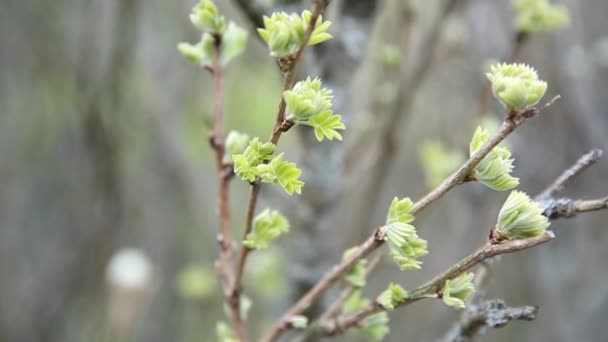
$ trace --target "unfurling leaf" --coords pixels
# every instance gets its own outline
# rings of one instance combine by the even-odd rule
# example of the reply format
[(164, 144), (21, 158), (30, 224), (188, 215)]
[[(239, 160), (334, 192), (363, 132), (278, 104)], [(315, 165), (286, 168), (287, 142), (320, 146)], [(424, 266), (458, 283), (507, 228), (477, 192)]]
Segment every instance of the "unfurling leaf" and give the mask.
[[(389, 332), (389, 318), (386, 312), (382, 311), (373, 315), (371, 315), (363, 320), (358, 328), (359, 331), (368, 336), (369, 340), (375, 342), (381, 341)], [(355, 290), (345, 303), (342, 310), (342, 314), (352, 314), (357, 312), (365, 307), (369, 304), (369, 300), (365, 298), (361, 298), (360, 290)]]
[(297, 168), (296, 164), (288, 162), (283, 160), (284, 152), (275, 157), (267, 164), (262, 164), (258, 166), (258, 173), (263, 182), (274, 183), (280, 184), (287, 193), (291, 195), (295, 192), (301, 195), (301, 189), (304, 183), (298, 179), (301, 174), (301, 170)]
[(252, 231), (247, 236), (243, 244), (249, 248), (254, 249), (262, 249), (267, 248), (270, 242), (271, 242), (279, 236), (289, 231), (289, 224), (286, 218), (276, 211), (271, 211), (267, 209), (256, 216), (253, 223)]
[(408, 223), (413, 222), (415, 218), (410, 212), (413, 205), (412, 200), (408, 197), (399, 200), (396, 196), (391, 203), (388, 212), (387, 216), (386, 223), (389, 224), (396, 222)]
[(395, 197), (390, 205), (387, 216), (386, 224), (383, 228), (384, 234), (384, 239), (388, 241), (391, 256), (402, 270), (411, 269), (419, 269), (421, 264), (417, 259), (422, 256), (428, 254), (427, 246), (427, 242), (419, 237), (414, 226), (409, 224), (414, 220), (414, 216), (410, 212), (413, 204), (410, 198), (399, 199)]
[(562, 5), (553, 5), (547, 0), (513, 0), (512, 3), (516, 13), (515, 23), (519, 31), (527, 33), (532, 33), (542, 31), (551, 31), (559, 29), (569, 24), (569, 14), (567, 8)]
[[(344, 279), (346, 281), (354, 287), (361, 288), (365, 286), (366, 282), (366, 271), (367, 259), (364, 258), (357, 261), (357, 262), (349, 271), (345, 276)], [(343, 260), (347, 259), (351, 255), (358, 250), (358, 245), (347, 250), (343, 254)]]
[(453, 279), (446, 281), (442, 291), (442, 299), (446, 305), (458, 308), (464, 308), (466, 298), (475, 291), (474, 285), (472, 283), (473, 277), (474, 279), (474, 274), (469, 272), (470, 273), (464, 273)]
[[(519, 185), (519, 179), (510, 175), (513, 169), (513, 160), (509, 148), (498, 146), (492, 149), (482, 160), (475, 169), (473, 175), (476, 180), (495, 190), (501, 191), (513, 189)], [(489, 138), (489, 132), (478, 126), (470, 143), (470, 154), (472, 155), (476, 152), (486, 143)]]
[(225, 18), (219, 15), (216, 6), (209, 0), (201, 0), (192, 10), (190, 17), (192, 24), (202, 31), (209, 31), (215, 33), (223, 33), (225, 26)]
[(263, 165), (263, 163), (272, 159), (275, 147), (271, 142), (261, 143), (258, 138), (254, 138), (249, 143), (249, 145), (242, 154), (234, 154), (232, 158), (234, 162), (234, 170), (237, 175), (248, 182), (254, 182), (260, 174), (258, 166)]
[(382, 307), (388, 310), (394, 310), (396, 306), (397, 306), (407, 298), (408, 294), (401, 286), (397, 284), (391, 283), (385, 291), (384, 291), (378, 296), (377, 301)]
[(496, 233), (500, 236), (506, 238), (529, 238), (543, 234), (550, 224), (547, 217), (543, 215), (543, 209), (525, 193), (517, 191), (513, 191), (509, 196), (499, 212), (498, 221), (496, 227)]
[(242, 28), (238, 26), (232, 22), (230, 22), (226, 30), (222, 36), (220, 51), (221, 51), (221, 56), (222, 64), (225, 65), (231, 60), (236, 57), (242, 54), (246, 47), (247, 41), (247, 32)]
[[(263, 39), (267, 44), (271, 52), (271, 55), (275, 57), (282, 57), (292, 55), (296, 53), (304, 41), (306, 31), (311, 19), (311, 13), (308, 11), (304, 11), (301, 16), (294, 13), (289, 15), (284, 12), (274, 12), (271, 17), (264, 16), (264, 28), (258, 28), (258, 32)], [(327, 31), (332, 22), (326, 21), (324, 23), (320, 15), (307, 45), (314, 45), (325, 41), (333, 37)]]

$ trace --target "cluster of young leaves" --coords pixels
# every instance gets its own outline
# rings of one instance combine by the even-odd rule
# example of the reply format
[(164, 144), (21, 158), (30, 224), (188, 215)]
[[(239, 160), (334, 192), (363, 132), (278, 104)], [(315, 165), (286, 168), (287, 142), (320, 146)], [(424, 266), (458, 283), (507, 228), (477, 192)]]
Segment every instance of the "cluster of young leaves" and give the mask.
[(399, 200), (396, 196), (390, 205), (385, 226), (384, 227), (385, 238), (388, 242), (391, 256), (402, 270), (411, 269), (419, 269), (422, 262), (416, 259), (427, 254), (428, 254), (427, 245), (427, 241), (419, 237), (414, 226), (409, 224), (414, 220), (414, 216), (410, 213), (413, 203), (410, 198), (406, 198)]
[(419, 155), (422, 167), (425, 172), (427, 185), (430, 187), (435, 187), (460, 166), (465, 161), (465, 157), (462, 152), (455, 150), (448, 150), (440, 141), (425, 141), (422, 145), (419, 151)]
[[(519, 185), (519, 179), (510, 175), (513, 169), (513, 165), (514, 159), (511, 158), (511, 153), (509, 149), (501, 146), (497, 146), (491, 150), (485, 158), (479, 163), (475, 169), (474, 176), (476, 180), (495, 190), (503, 191), (515, 188)], [(480, 126), (478, 126), (470, 143), (470, 156), (476, 152), (486, 143), (490, 136), (489, 132)]]
[(567, 8), (562, 5), (555, 5), (550, 3), (549, 0), (513, 0), (512, 3), (516, 13), (515, 24), (519, 31), (527, 33), (532, 33), (542, 31), (552, 31), (563, 27), (569, 25), (569, 16)]
[(242, 154), (235, 154), (231, 156), (234, 163), (234, 172), (245, 181), (252, 182), (259, 180), (266, 183), (275, 183), (280, 184), (287, 193), (291, 195), (295, 192), (300, 194), (304, 183), (298, 179), (301, 174), (301, 170), (297, 168), (295, 163), (286, 162), (283, 158), (285, 154), (282, 153), (277, 156), (273, 155), (275, 147), (271, 142), (261, 143), (259, 138), (255, 138), (250, 141), (248, 146)]
[(512, 191), (500, 210), (496, 227), (496, 232), (500, 237), (507, 238), (530, 238), (544, 233), (550, 224), (548, 218), (543, 215), (543, 209), (525, 193), (518, 191)]
[(474, 273), (468, 272), (460, 275), (453, 279), (446, 281), (441, 293), (442, 293), (442, 300), (446, 305), (458, 308), (464, 308), (465, 304), (464, 302), (468, 297), (468, 296), (476, 291), (472, 282), (474, 277)]
[[(267, 43), (271, 56), (278, 57), (282, 57), (295, 54), (304, 42), (305, 34), (311, 20), (312, 13), (306, 10), (300, 16), (297, 14), (288, 14), (284, 12), (275, 12), (270, 17), (264, 16), (264, 28), (258, 28), (258, 32), (263, 39)], [(315, 45), (333, 38), (327, 31), (331, 24), (331, 21), (323, 21), (322, 16), (319, 16), (307, 45)]]
[(376, 300), (381, 306), (387, 310), (394, 310), (396, 306), (397, 306), (406, 299), (408, 295), (407, 291), (403, 289), (399, 284), (390, 283), (387, 289), (380, 294)]
[[(358, 261), (349, 271), (345, 276), (344, 280), (354, 287), (361, 288), (365, 286), (366, 282), (366, 268), (368, 261), (364, 258)], [(343, 254), (343, 260), (347, 258), (359, 248), (356, 246), (346, 250)]]
[(191, 44), (186, 42), (180, 42), (177, 47), (180, 52), (190, 61), (203, 66), (212, 64), (214, 53), (214, 45), (219, 43), (220, 57), (222, 65), (226, 65), (228, 62), (242, 53), (246, 47), (247, 35), (246, 31), (232, 22), (225, 24), (226, 21), (224, 16), (219, 15), (216, 6), (209, 0), (202, 0), (193, 8), (190, 18), (193, 25), (199, 29), (202, 33), (200, 41), (195, 44)]
[[(383, 311), (366, 317), (357, 328), (357, 331), (366, 335), (370, 340), (375, 342), (382, 341), (384, 337), (390, 332), (389, 323), (389, 318), (387, 312)], [(360, 290), (355, 290), (345, 303), (342, 309), (342, 314), (352, 314), (357, 312), (365, 307), (370, 303), (369, 299), (363, 298), (361, 296)]]
[(518, 111), (537, 104), (544, 95), (547, 89), (547, 83), (539, 79), (538, 75), (535, 69), (526, 64), (520, 63), (506, 64), (508, 63), (500, 63), (490, 66), (490, 72), (485, 74), (491, 83), (493, 94), (502, 102), (509, 111)]
[(248, 234), (243, 242), (244, 245), (252, 249), (262, 249), (267, 248), (270, 243), (279, 236), (289, 231), (289, 224), (286, 218), (276, 211), (271, 211), (266, 209), (256, 216), (253, 223), (252, 231)]
[(322, 82), (319, 78), (311, 79), (309, 76), (307, 79), (296, 83), (291, 90), (284, 91), (283, 95), (286, 105), (286, 119), (297, 124), (303, 124), (313, 127), (316, 138), (321, 141), (325, 138), (331, 140), (335, 139), (342, 140), (342, 137), (338, 130), (344, 130), (345, 126), (341, 121), (341, 116), (333, 113), (332, 106), (332, 90), (322, 87)]

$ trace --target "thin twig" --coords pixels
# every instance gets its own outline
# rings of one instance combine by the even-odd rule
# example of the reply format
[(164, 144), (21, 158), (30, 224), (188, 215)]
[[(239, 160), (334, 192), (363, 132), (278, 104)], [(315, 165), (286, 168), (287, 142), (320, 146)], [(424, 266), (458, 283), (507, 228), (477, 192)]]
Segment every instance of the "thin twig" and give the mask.
[(215, 152), (218, 183), (219, 187), (218, 196), (218, 215), (220, 228), (218, 234), (218, 241), (220, 248), (220, 254), (219, 259), (216, 264), (216, 269), (220, 276), (222, 284), (225, 300), (229, 309), (234, 330), (242, 342), (248, 341), (243, 321), (240, 313), (239, 304), (231, 300), (231, 280), (230, 267), (232, 251), (232, 246), (230, 230), (229, 189), (230, 180), (232, 175), (232, 168), (229, 164), (225, 164), (223, 160), (225, 151), (224, 140), (223, 109), (223, 74), (221, 62), (221, 49), (222, 37), (218, 34), (214, 34), (214, 50), (213, 61), (211, 71), (213, 76), (214, 90), (214, 124), (212, 134), (210, 138), (210, 143)]
[[(530, 248), (552, 240), (555, 236), (551, 231), (547, 231), (541, 235), (526, 239), (508, 240), (502, 243), (494, 244), (489, 242), (470, 255), (463, 259), (435, 278), (423, 285), (410, 292), (407, 299), (403, 302), (399, 303), (397, 307), (402, 307), (422, 299), (426, 298), (430, 295), (438, 293), (444, 285), (447, 280), (452, 279), (467, 271), (484, 260), (498, 255), (510, 253)], [(326, 335), (336, 335), (341, 333), (354, 326), (358, 326), (366, 317), (385, 310), (377, 301), (373, 301), (369, 305), (353, 315), (338, 318), (332, 324), (328, 324), (325, 328)]]
[[(359, 246), (358, 250), (347, 258), (327, 271), (313, 287), (306, 293), (289, 309), (282, 316), (272, 327), (262, 340), (268, 342), (276, 340), (289, 326), (290, 318), (305, 311), (331, 286), (353, 267), (357, 261), (365, 257), (384, 244), (384, 230), (378, 227), (371, 236), (367, 238), (365, 242)], [(456, 171), (445, 180), (436, 188), (414, 204), (411, 210), (412, 215), (417, 214), (457, 185), (461, 184), (488, 153), (502, 141), (528, 118), (533, 116), (538, 112), (534, 107), (518, 113), (510, 113), (497, 133), (493, 136)]]
[[(255, 213), (255, 209), (257, 201), (258, 194), (260, 189), (260, 184), (256, 183), (250, 187), (249, 204), (247, 213), (245, 231), (244, 229), (242, 240), (243, 242), (247, 237), (247, 235), (251, 232), (253, 224)], [(240, 286), (244, 272), (247, 257), (251, 249), (246, 246), (242, 244), (240, 252), (239, 260), (231, 293), (233, 297), (237, 296), (240, 291), (239, 285)]]
[(576, 163), (566, 170), (551, 184), (540, 194), (537, 197), (538, 201), (549, 198), (561, 191), (573, 181), (578, 176), (591, 166), (597, 162), (604, 152), (600, 149), (593, 149), (577, 160)]
[(574, 200), (567, 198), (550, 199), (545, 201), (544, 206), (545, 210), (543, 214), (551, 219), (564, 218), (568, 218), (576, 216), (579, 213), (608, 209), (608, 196), (603, 198), (584, 200)]
[(505, 327), (511, 320), (519, 320), (530, 321), (535, 319), (538, 311), (538, 307), (531, 306), (511, 307), (507, 306), (503, 300), (499, 299), (495, 299), (485, 301), (481, 304), (468, 307), (464, 310), (464, 315), (457, 325), (453, 326), (450, 330), (440, 341), (445, 342), (459, 342), (472, 341), (479, 335), (480, 335), (485, 327), (498, 328)]

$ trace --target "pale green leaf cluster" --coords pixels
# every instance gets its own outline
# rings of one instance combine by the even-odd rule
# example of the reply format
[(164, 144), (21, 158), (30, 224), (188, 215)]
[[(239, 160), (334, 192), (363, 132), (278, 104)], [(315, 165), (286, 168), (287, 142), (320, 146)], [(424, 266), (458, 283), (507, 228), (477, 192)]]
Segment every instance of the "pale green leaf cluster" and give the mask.
[[(368, 336), (369, 340), (375, 342), (382, 341), (385, 336), (389, 333), (389, 319), (388, 314), (384, 311), (372, 315), (364, 319), (358, 327), (358, 331), (359, 331)], [(343, 314), (352, 314), (364, 308), (369, 304), (369, 300), (365, 298), (361, 298), (360, 290), (356, 290), (348, 299), (343, 306)]]
[[(363, 258), (363, 259), (358, 260), (356, 264), (351, 268), (345, 276), (344, 280), (354, 287), (361, 288), (365, 286), (366, 282), (366, 271), (367, 259)], [(343, 253), (343, 260), (349, 257), (353, 253), (358, 250), (357, 246), (350, 248)]]
[(515, 24), (519, 31), (527, 33), (532, 33), (542, 31), (551, 31), (559, 29), (569, 24), (569, 14), (567, 8), (562, 5), (555, 5), (550, 3), (549, 0), (513, 0), (512, 3), (516, 13)]
[(242, 154), (234, 154), (232, 158), (234, 162), (234, 170), (236, 174), (244, 180), (251, 182), (254, 182), (261, 173), (259, 166), (273, 159), (273, 155), (275, 147), (271, 142), (261, 143), (258, 138), (255, 138), (250, 141), (248, 146)]
[(402, 302), (406, 299), (408, 295), (406, 290), (404, 290), (401, 286), (397, 284), (391, 283), (386, 290), (381, 293), (376, 300), (382, 307), (388, 310), (393, 310)]
[[(495, 190), (502, 191), (513, 189), (519, 185), (519, 179), (510, 175), (513, 169), (513, 165), (514, 159), (511, 158), (511, 153), (509, 149), (501, 146), (497, 146), (488, 153), (477, 166), (474, 171), (474, 176), (476, 180)], [(469, 149), (472, 156), (477, 151), (489, 140), (489, 132), (478, 126), (470, 143)]]
[(470, 273), (464, 273), (453, 279), (446, 281), (442, 291), (442, 299), (446, 305), (458, 308), (464, 308), (465, 304), (464, 302), (470, 294), (475, 292), (474, 286), (472, 282), (474, 277), (474, 273), (468, 272)]
[(287, 193), (291, 195), (295, 192), (300, 194), (304, 183), (298, 179), (301, 174), (301, 170), (297, 168), (296, 164), (283, 160), (284, 152), (277, 156), (273, 156), (275, 146), (271, 142), (261, 143), (257, 137), (249, 141), (249, 145), (242, 154), (233, 154), (234, 168), (235, 173), (244, 180), (252, 182), (258, 179), (266, 183), (273, 183), (280, 184)]
[(270, 243), (279, 236), (289, 231), (289, 224), (286, 218), (276, 211), (271, 211), (266, 209), (256, 216), (253, 223), (252, 231), (248, 234), (243, 242), (244, 245), (252, 249), (262, 249), (267, 248)]
[(175, 280), (175, 286), (179, 295), (186, 299), (199, 300), (203, 300), (211, 297), (215, 291), (216, 283), (215, 274), (210, 270), (197, 265), (190, 265), (181, 270), (178, 274)]
[(496, 227), (496, 232), (500, 237), (509, 238), (527, 238), (537, 236), (544, 233), (547, 228), (549, 227), (550, 223), (547, 217), (543, 215), (543, 209), (525, 193), (517, 191), (513, 191), (509, 196), (499, 212), (498, 221)]
[(341, 116), (333, 113), (332, 108), (332, 90), (322, 87), (321, 79), (316, 78), (312, 80), (309, 76), (307, 79), (296, 83), (291, 90), (287, 90), (282, 93), (286, 104), (286, 119), (297, 124), (303, 124), (313, 127), (317, 139), (321, 141), (325, 138), (331, 140), (335, 139), (342, 140), (342, 137), (338, 130), (344, 130), (345, 126), (341, 121)]
[(225, 144), (225, 151), (224, 162), (228, 162), (232, 161), (232, 155), (236, 154), (240, 154), (244, 152), (244, 151), (248, 145), (250, 139), (248, 135), (244, 133), (241, 133), (235, 130), (231, 130), (226, 137)]
[(308, 325), (308, 319), (306, 316), (300, 315), (293, 315), (289, 320), (289, 322), (293, 328), (298, 329), (305, 329)]
[(419, 237), (414, 226), (409, 224), (414, 220), (414, 216), (410, 212), (413, 203), (408, 197), (401, 200), (395, 197), (390, 206), (387, 216), (387, 222), (383, 229), (390, 248), (390, 255), (400, 267), (402, 270), (411, 269), (419, 269), (422, 262), (416, 259), (427, 254), (428, 254), (427, 245), (427, 241)]
[(229, 327), (229, 325), (222, 321), (218, 321), (216, 325), (216, 332), (218, 339), (219, 342), (238, 342), (240, 341), (233, 330)]
[(547, 89), (547, 83), (539, 79), (538, 75), (535, 69), (525, 64), (512, 64), (500, 63), (490, 67), (490, 72), (486, 73), (487, 78), (491, 81), (493, 94), (507, 107), (508, 111), (518, 111), (538, 103), (545, 93)]
[(465, 158), (462, 152), (455, 150), (448, 150), (440, 141), (425, 141), (422, 145), (419, 151), (419, 155), (422, 167), (425, 173), (427, 185), (430, 187), (434, 187), (441, 183), (442, 181), (464, 163)]
[(301, 195), (301, 189), (304, 183), (298, 179), (302, 172), (297, 168), (295, 163), (291, 163), (283, 160), (284, 152), (275, 157), (267, 164), (262, 164), (258, 166), (259, 175), (262, 181), (268, 183), (279, 183), (287, 193), (291, 195), (295, 192)]
[(197, 44), (192, 44), (184, 42), (178, 44), (178, 50), (191, 62), (201, 65), (208, 65), (212, 64), (214, 53), (215, 37), (220, 37), (220, 43), (219, 50), (221, 62), (224, 65), (242, 53), (246, 46), (247, 32), (243, 29), (230, 21), (226, 27), (226, 21), (224, 16), (219, 15), (216, 7), (210, 0), (201, 0), (193, 9), (190, 15), (190, 19), (194, 26), (203, 32), (200, 40)]
[[(300, 17), (298, 14), (288, 14), (284, 12), (275, 12), (270, 17), (264, 16), (264, 28), (258, 28), (258, 32), (263, 39), (267, 44), (271, 52), (271, 55), (275, 57), (282, 57), (295, 54), (304, 42), (305, 34), (312, 15), (310, 11), (304, 11)], [(328, 21), (323, 21), (322, 16), (319, 16), (307, 45), (314, 45), (328, 40), (333, 37), (327, 31), (332, 22)]]

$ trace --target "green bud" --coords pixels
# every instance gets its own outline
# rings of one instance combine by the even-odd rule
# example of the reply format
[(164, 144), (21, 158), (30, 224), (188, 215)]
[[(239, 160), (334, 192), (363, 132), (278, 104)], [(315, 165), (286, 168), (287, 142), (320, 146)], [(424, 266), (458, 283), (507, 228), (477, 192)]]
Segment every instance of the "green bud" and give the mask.
[[(474, 171), (474, 176), (476, 180), (495, 190), (502, 191), (512, 189), (519, 185), (519, 179), (510, 175), (513, 169), (513, 165), (514, 159), (511, 158), (511, 152), (505, 147), (497, 146), (491, 150), (477, 166)], [(470, 144), (470, 156), (476, 152), (486, 143), (489, 138), (489, 132), (479, 126), (476, 130)]]
[[(303, 43), (306, 31), (311, 19), (311, 13), (305, 10), (300, 17), (296, 13), (289, 15), (284, 12), (274, 12), (271, 17), (264, 16), (264, 28), (258, 28), (258, 32), (267, 44), (271, 52), (271, 56), (282, 57), (295, 54)], [(307, 45), (314, 45), (330, 39), (331, 35), (326, 32), (332, 22), (323, 22), (322, 18), (320, 15), (316, 24), (309, 41)]]
[[(366, 271), (367, 259), (360, 259), (349, 271), (345, 276), (344, 279), (346, 281), (354, 287), (361, 288), (365, 286), (366, 282)], [(351, 255), (358, 250), (358, 245), (347, 250), (343, 254), (343, 260), (347, 259)]]
[(499, 237), (508, 238), (528, 238), (540, 235), (544, 233), (550, 224), (549, 220), (543, 214), (543, 210), (536, 201), (531, 200), (529, 196), (522, 192), (516, 191), (512, 191), (500, 210), (496, 227), (496, 232)]
[(539, 80), (537, 73), (533, 68), (525, 64), (509, 64), (503, 63), (491, 66), (491, 71), (485, 74), (491, 82), (494, 95), (506, 106), (509, 111), (516, 111), (521, 110), (538, 103), (545, 93), (547, 89), (547, 83), (543, 81)]
[(308, 319), (306, 316), (300, 315), (295, 315), (290, 317), (289, 322), (293, 328), (298, 329), (305, 329), (308, 325)]
[(412, 201), (408, 196), (400, 200), (395, 196), (389, 208), (387, 215), (386, 223), (391, 224), (397, 222), (408, 223), (413, 222), (415, 218), (410, 212), (413, 205)]
[(222, 64), (225, 65), (231, 60), (236, 57), (242, 54), (246, 47), (248, 35), (246, 31), (232, 22), (228, 23), (228, 27), (222, 36), (221, 45), (221, 54)]
[(254, 249), (263, 249), (267, 248), (270, 242), (271, 242), (279, 236), (289, 231), (289, 224), (286, 218), (276, 211), (271, 211), (267, 209), (256, 216), (253, 223), (252, 231), (247, 236), (243, 244), (249, 248)]
[(442, 291), (442, 299), (446, 305), (458, 308), (464, 308), (465, 304), (464, 302), (470, 294), (476, 291), (472, 283), (473, 277), (474, 279), (474, 274), (469, 272), (470, 273), (464, 273), (453, 279), (446, 281)]
[(190, 15), (190, 19), (193, 25), (203, 31), (209, 31), (215, 33), (223, 33), (225, 26), (225, 18), (219, 15), (217, 9), (213, 3), (209, 0), (202, 0), (192, 9), (192, 13)]
[(425, 141), (422, 145), (419, 151), (420, 158), (422, 167), (425, 173), (426, 182), (429, 187), (434, 187), (438, 185), (461, 165), (463, 164), (465, 160), (464, 156), (460, 151), (454, 150), (448, 150), (440, 141)]
[(319, 78), (311, 79), (309, 76), (307, 79), (296, 83), (292, 89), (283, 92), (283, 97), (286, 104), (286, 119), (298, 124), (308, 125), (314, 128), (315, 134), (318, 140), (321, 141), (325, 138), (342, 140), (342, 135), (336, 131), (345, 129), (344, 125), (341, 121), (341, 116), (333, 113), (332, 109), (332, 90), (323, 87)]
[(247, 146), (249, 142), (249, 135), (233, 130), (231, 130), (227, 135), (225, 142), (225, 151), (224, 162), (230, 162), (233, 154), (239, 154), (243, 153)]
[(382, 307), (388, 310), (392, 310), (407, 298), (408, 295), (406, 290), (404, 290), (401, 286), (397, 284), (391, 283), (385, 291), (384, 291), (378, 296), (377, 301)]
[(542, 31), (551, 31), (559, 29), (569, 24), (569, 14), (567, 8), (562, 5), (553, 5), (547, 0), (513, 0), (512, 3), (516, 13), (515, 24), (519, 31), (527, 33), (532, 33)]
[(182, 55), (192, 62), (200, 65), (211, 64), (212, 60), (213, 52), (213, 38), (209, 33), (204, 33), (201, 38), (201, 41), (194, 45), (188, 43), (182, 42), (177, 45), (178, 49)]

